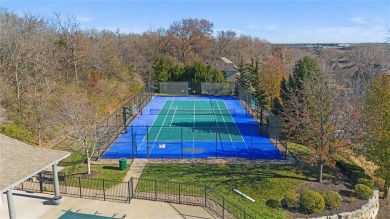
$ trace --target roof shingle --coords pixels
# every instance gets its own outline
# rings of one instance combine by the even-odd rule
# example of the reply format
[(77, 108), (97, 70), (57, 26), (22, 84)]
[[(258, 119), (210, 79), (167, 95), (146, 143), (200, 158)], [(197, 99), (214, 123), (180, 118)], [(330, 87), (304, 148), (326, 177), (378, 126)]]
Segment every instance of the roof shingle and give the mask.
[(36, 147), (33, 147), (29, 145), (4, 135), (0, 134), (0, 193), (12, 187), (58, 162), (64, 159), (71, 154), (68, 152), (55, 150)]

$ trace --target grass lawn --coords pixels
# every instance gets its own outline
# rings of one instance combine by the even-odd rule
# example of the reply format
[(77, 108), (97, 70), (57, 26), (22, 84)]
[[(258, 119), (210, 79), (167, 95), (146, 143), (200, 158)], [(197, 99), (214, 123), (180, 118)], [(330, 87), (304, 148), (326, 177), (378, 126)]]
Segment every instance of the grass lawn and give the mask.
[[(295, 188), (308, 179), (299, 168), (293, 165), (284, 165), (256, 164), (244, 165), (208, 164), (147, 164), (141, 177), (139, 188), (142, 188), (143, 179), (156, 179), (160, 181), (189, 182), (199, 183), (201, 187), (205, 183), (225, 196), (231, 203), (239, 203), (246, 208), (249, 214), (254, 215), (260, 218), (283, 218), (287, 217), (283, 209), (269, 207), (266, 203), (272, 200), (280, 201), (286, 192)], [(253, 202), (243, 198), (232, 191), (234, 187), (257, 201)], [(168, 190), (165, 192), (173, 192)]]
[(127, 170), (120, 171), (119, 165), (108, 165), (110, 164), (102, 165), (91, 165), (91, 173), (90, 177), (85, 174), (87, 170), (87, 165), (83, 163), (73, 165), (68, 166), (61, 170), (60, 173), (63, 173), (68, 176), (70, 176), (66, 178), (66, 185), (73, 186), (79, 186), (78, 178), (81, 177), (82, 180), (81, 187), (85, 188), (89, 188), (102, 189), (102, 181), (105, 180), (105, 188), (109, 188), (115, 185), (119, 182), (122, 182), (126, 174)]
[[(60, 173), (67, 175), (67, 185), (73, 185), (78, 186), (79, 184), (78, 177), (81, 177), (83, 179), (81, 185), (82, 187), (87, 188), (91, 188), (102, 189), (102, 180), (105, 180), (105, 188), (108, 188), (118, 183), (118, 182), (122, 182), (128, 170), (121, 171), (119, 167), (119, 160), (117, 165), (110, 164), (100, 165), (91, 165), (91, 175), (89, 176), (86, 175), (87, 169), (87, 165), (84, 161), (84, 157), (78, 154), (79, 153), (72, 152), (70, 156), (59, 164), (65, 168), (60, 171)], [(130, 166), (130, 163), (127, 165)]]

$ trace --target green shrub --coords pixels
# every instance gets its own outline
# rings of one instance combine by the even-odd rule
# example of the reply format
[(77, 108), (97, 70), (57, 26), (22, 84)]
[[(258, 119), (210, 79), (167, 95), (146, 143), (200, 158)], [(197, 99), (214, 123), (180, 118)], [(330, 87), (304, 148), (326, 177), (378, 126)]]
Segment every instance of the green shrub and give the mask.
[(357, 201), (356, 197), (352, 196), (350, 197), (349, 197), (345, 200), (349, 203), (353, 203)]
[(372, 177), (365, 173), (365, 170), (361, 167), (339, 155), (335, 155), (334, 158), (336, 161), (336, 166), (340, 169), (344, 171), (349, 177), (351, 177), (355, 184), (364, 184), (371, 187), (373, 183)]
[(365, 185), (361, 184), (357, 184), (355, 187), (355, 191), (357, 198), (365, 200), (371, 199), (373, 196), (373, 190), (369, 187)]
[(341, 207), (342, 203), (342, 198), (337, 192), (333, 191), (327, 191), (322, 194), (322, 195), (325, 201), (325, 205), (329, 208), (331, 209), (335, 209)]
[(5, 124), (5, 125), (1, 127), (0, 132), (8, 136), (19, 140), (27, 143), (31, 143), (32, 141), (33, 133), (25, 128), (25, 126), (21, 124)]
[(286, 208), (290, 209), (294, 209), (299, 208), (299, 194), (298, 194), (294, 192), (288, 192), (290, 193), (286, 193), (283, 200), (282, 201), (283, 206)]
[(266, 201), (266, 205), (271, 208), (280, 208), (281, 206), (280, 201), (272, 199), (270, 199)]
[(357, 179), (356, 183), (358, 184), (362, 184), (367, 186), (371, 188), (374, 187), (374, 183), (372, 178), (361, 178)]
[(309, 190), (307, 190), (301, 194), (300, 199), (300, 203), (302, 208), (306, 211), (310, 213), (317, 213), (322, 211), (325, 207), (325, 201), (321, 194), (315, 191)]

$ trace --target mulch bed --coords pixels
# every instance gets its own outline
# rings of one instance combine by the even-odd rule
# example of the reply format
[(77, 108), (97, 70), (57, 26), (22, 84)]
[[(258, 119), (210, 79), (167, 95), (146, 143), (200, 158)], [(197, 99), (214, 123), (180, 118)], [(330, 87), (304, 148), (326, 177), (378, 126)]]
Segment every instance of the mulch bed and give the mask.
[(360, 209), (360, 208), (369, 201), (356, 199), (351, 197), (353, 193), (353, 189), (349, 182), (349, 178), (344, 178), (346, 179), (336, 181), (332, 180), (325, 180), (321, 183), (315, 182), (307, 182), (299, 186), (296, 193), (301, 193), (306, 190), (313, 190), (322, 193), (328, 190), (336, 191), (342, 196), (343, 200), (343, 205), (338, 209), (333, 210), (327, 209), (319, 213), (310, 214), (306, 214), (298, 212), (294, 212), (288, 211), (288, 214), (293, 218), (306, 218), (311, 217), (330, 216), (339, 213), (352, 211)]

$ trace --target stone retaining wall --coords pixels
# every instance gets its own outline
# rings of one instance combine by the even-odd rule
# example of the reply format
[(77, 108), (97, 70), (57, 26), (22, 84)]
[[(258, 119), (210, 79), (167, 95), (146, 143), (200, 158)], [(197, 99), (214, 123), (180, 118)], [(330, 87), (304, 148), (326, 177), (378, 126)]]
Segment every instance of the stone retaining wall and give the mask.
[[(119, 166), (119, 160), (121, 159), (99, 159), (95, 161), (91, 161), (91, 164), (94, 165), (105, 165), (103, 164), (107, 165), (109, 164), (113, 165), (118, 164)], [(127, 159), (127, 163), (129, 167), (132, 164), (133, 160), (134, 159)]]
[(376, 188), (376, 190), (374, 190), (374, 197), (368, 201), (368, 203), (364, 205), (359, 209), (354, 211), (349, 212), (345, 212), (329, 216), (325, 216), (314, 218), (311, 219), (375, 219), (378, 213), (379, 209), (379, 192)]

